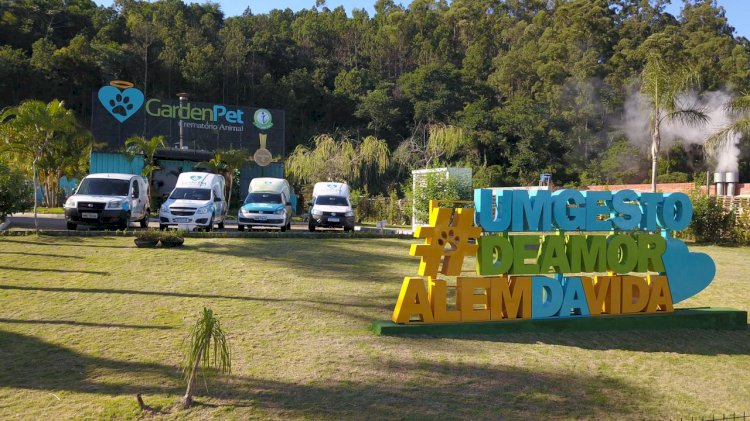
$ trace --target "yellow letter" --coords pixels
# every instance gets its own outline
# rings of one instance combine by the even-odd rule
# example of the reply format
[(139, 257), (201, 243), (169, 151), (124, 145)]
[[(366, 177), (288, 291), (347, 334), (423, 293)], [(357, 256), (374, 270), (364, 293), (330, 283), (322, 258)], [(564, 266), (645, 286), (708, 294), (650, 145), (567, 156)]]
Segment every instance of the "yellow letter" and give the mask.
[(491, 320), (510, 319), (531, 319), (531, 277), (514, 277), (509, 279), (504, 276), (500, 277), (491, 278), (490, 298)]
[(672, 301), (670, 288), (666, 276), (660, 275), (648, 275), (648, 282), (650, 286), (650, 294), (646, 312), (653, 313), (658, 311), (667, 312), (674, 312)]
[[(488, 291), (490, 287), (490, 282), (489, 278), (475, 277), (457, 277), (457, 307), (461, 314), (461, 320), (466, 322), (471, 321), (486, 321), (490, 320), (490, 313), (488, 295)], [(483, 289), (479, 294), (474, 293), (476, 289)], [(478, 309), (474, 308), (475, 304), (481, 307)]]
[(457, 310), (447, 310), (447, 286), (444, 280), (429, 278), (428, 279), (429, 286), (428, 295), (428, 299), (432, 308), (433, 316), (435, 322), (461, 322), (461, 312)]
[(597, 281), (594, 285), (594, 280), (590, 277), (583, 277), (582, 275), (581, 280), (591, 316), (599, 316), (605, 308), (605, 303), (608, 296), (611, 283), (609, 277), (597, 277)]
[(622, 276), (622, 313), (625, 314), (642, 312), (647, 306), (649, 299), (649, 289), (645, 279), (637, 276), (625, 275), (627, 276)]
[(420, 321), (426, 323), (432, 323), (434, 320), (428, 299), (428, 295), (422, 278), (405, 277), (394, 312), (392, 316), (392, 321), (396, 323), (409, 323), (412, 316), (417, 315)]

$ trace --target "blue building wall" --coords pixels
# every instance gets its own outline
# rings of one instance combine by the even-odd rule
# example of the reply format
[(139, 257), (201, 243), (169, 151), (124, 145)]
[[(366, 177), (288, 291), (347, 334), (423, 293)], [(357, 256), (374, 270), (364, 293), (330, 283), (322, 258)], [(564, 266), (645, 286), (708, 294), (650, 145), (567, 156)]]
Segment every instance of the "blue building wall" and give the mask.
[(140, 175), (144, 167), (144, 157), (140, 155), (131, 156), (119, 153), (91, 152), (89, 174), (102, 173), (112, 173), (135, 174)]

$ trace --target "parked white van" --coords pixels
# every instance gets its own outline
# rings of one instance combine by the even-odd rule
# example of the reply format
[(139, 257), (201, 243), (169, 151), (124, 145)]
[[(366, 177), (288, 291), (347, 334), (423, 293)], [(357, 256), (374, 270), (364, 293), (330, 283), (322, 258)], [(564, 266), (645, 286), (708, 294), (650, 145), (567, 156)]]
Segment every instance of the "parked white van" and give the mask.
[(224, 223), (227, 212), (227, 205), (224, 197), (225, 185), (224, 177), (220, 175), (202, 172), (186, 172), (180, 174), (175, 187), (168, 198), (162, 205), (159, 211), (160, 229), (165, 229), (173, 225), (185, 230), (205, 229), (209, 232), (216, 223), (219, 229), (224, 229)]
[(102, 173), (88, 175), (81, 182), (73, 195), (66, 200), (64, 207), (67, 229), (74, 230), (80, 225), (107, 225), (114, 226), (120, 229), (126, 229), (131, 222), (139, 221), (141, 227), (147, 227), (150, 210), (150, 203), (148, 195), (148, 182), (146, 178), (138, 175), (130, 174)]
[(350, 231), (354, 229), (354, 212), (350, 202), (349, 195), (350, 190), (348, 185), (344, 183), (330, 182), (320, 182), (315, 184), (313, 192), (313, 198), (308, 227), (310, 231), (315, 231), (316, 227), (343, 227), (344, 231)]
[(287, 180), (276, 178), (254, 178), (250, 183), (247, 196), (238, 213), (238, 231), (244, 231), (245, 228), (250, 229), (255, 226), (262, 227), (275, 227), (280, 228), (282, 232), (291, 229), (291, 219), (294, 213), (293, 192)]

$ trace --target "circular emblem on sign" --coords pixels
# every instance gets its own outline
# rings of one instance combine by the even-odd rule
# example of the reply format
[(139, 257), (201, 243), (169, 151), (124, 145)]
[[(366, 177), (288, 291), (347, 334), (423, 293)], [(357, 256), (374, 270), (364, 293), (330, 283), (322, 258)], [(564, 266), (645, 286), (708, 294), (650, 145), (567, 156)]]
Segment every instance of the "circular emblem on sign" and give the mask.
[(254, 114), (254, 125), (260, 129), (263, 130), (271, 128), (273, 125), (271, 113), (265, 109), (258, 109)]
[(264, 167), (270, 164), (272, 160), (272, 156), (271, 152), (266, 149), (259, 149), (254, 153), (253, 158), (257, 165)]

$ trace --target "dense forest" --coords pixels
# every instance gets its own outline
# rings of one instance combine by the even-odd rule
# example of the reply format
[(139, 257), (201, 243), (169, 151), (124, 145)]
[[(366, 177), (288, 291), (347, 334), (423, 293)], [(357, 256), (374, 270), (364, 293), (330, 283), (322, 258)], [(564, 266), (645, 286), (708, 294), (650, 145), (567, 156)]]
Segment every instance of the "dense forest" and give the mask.
[[(640, 140), (627, 130), (627, 104), (640, 88), (642, 72), (649, 56), (657, 55), (668, 66), (691, 66), (700, 76), (695, 93), (718, 91), (733, 97), (750, 89), (750, 41), (734, 35), (723, 10), (710, 0), (686, 1), (680, 17), (664, 12), (668, 0), (416, 0), (404, 7), (389, 0), (377, 0), (373, 16), (362, 10), (329, 9), (322, 0), (310, 9), (294, 12), (288, 9), (255, 15), (249, 8), (242, 16), (226, 17), (216, 3), (186, 4), (179, 0), (140, 1), (116, 0), (113, 7), (101, 7), (89, 0), (0, 0), (0, 108), (15, 105), (26, 99), (63, 100), (85, 127), (89, 124), (92, 92), (113, 79), (131, 80), (149, 96), (173, 98), (177, 92), (189, 91), (195, 100), (285, 109), (288, 152), (322, 134), (357, 142), (369, 137), (385, 140), (394, 157), (405, 140), (423, 139), (437, 126), (457, 127), (470, 142), (450, 159), (452, 165), (471, 164), (479, 184), (507, 185), (534, 183), (541, 172), (551, 172), (558, 184), (641, 182), (649, 178), (648, 138)], [(664, 147), (658, 173), (661, 181), (689, 181), (713, 167), (700, 145), (676, 137)], [(394, 176), (370, 189), (385, 191), (404, 176)], [(746, 163), (741, 161), (742, 178), (750, 177)]]

